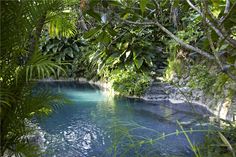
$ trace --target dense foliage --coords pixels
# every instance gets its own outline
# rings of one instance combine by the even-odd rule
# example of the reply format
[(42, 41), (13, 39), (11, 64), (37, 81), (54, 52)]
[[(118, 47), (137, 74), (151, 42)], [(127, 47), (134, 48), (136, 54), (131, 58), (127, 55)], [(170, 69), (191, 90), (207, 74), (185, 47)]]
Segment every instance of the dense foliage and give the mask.
[[(85, 77), (89, 79), (111, 82), (114, 89), (121, 94), (141, 96), (150, 83), (151, 79), (161, 76), (165, 77), (168, 82), (176, 78), (189, 78), (188, 87), (200, 89), (213, 97), (226, 98), (234, 101), (236, 90), (236, 0), (165, 0), (161, 1), (155, 0), (116, 0), (112, 1), (96, 0), (28, 0), (12, 1), (2, 0), (1, 5), (1, 54), (0, 63), (1, 67), (0, 78), (1, 87), (0, 94), (1, 108), (0, 112), (1, 118), (1, 156), (5, 153), (13, 154), (38, 155), (26, 148), (31, 144), (21, 138), (29, 133), (28, 121), (37, 115), (47, 114), (53, 110), (53, 104), (58, 104), (61, 98), (50, 93), (40, 91), (36, 96), (31, 92), (35, 79), (41, 79), (50, 77), (57, 78), (72, 78)], [(215, 148), (207, 147), (207, 151), (203, 150), (208, 156), (219, 155), (227, 149), (235, 156), (235, 141), (229, 138), (235, 136), (232, 124), (226, 131), (222, 130), (216, 140), (209, 140), (205, 143), (209, 145), (217, 141), (217, 146), (221, 145), (222, 141), (227, 144), (223, 149), (215, 151)]]
[(143, 73), (138, 73), (133, 70), (134, 69), (129, 69), (127, 70), (114, 70), (110, 75), (109, 80), (112, 84), (113, 89), (118, 92), (121, 94), (126, 95), (132, 95), (139, 96), (143, 95), (150, 83), (150, 79), (147, 74)]
[(209, 132), (206, 136), (204, 145), (200, 146), (201, 154), (201, 156), (206, 156), (210, 154), (212, 156), (235, 156), (236, 138), (236, 125), (232, 126), (232, 124), (228, 125), (227, 125), (222, 128), (221, 132), (215, 133)]
[(80, 48), (83, 44), (81, 41), (77, 40), (77, 38), (73, 37), (68, 38), (64, 37), (56, 37), (50, 38), (49, 34), (46, 31), (42, 39), (41, 40), (41, 44), (40, 48), (44, 55), (48, 55), (52, 56), (52, 60), (55, 62), (59, 63), (65, 70), (66, 73), (63, 73), (60, 68), (58, 69), (56, 69), (57, 75), (59, 77), (75, 77), (77, 76), (78, 66), (78, 62), (79, 62), (82, 55)]
[(28, 143), (28, 134), (33, 134), (34, 128), (30, 122), (33, 117), (39, 117), (47, 115), (59, 105), (63, 103), (63, 98), (59, 95), (53, 95), (50, 91), (40, 90), (36, 92), (31, 89), (35, 86), (34, 79), (41, 79), (55, 74), (55, 69), (62, 69), (58, 63), (52, 61), (52, 56), (44, 55), (39, 51), (38, 42), (43, 25), (45, 21), (51, 19), (49, 13), (59, 11), (62, 6), (60, 1), (48, 0), (50, 1), (41, 1), (36, 3), (35, 1), (1, 1), (1, 54), (0, 63), (1, 67), (0, 78), (0, 82), (1, 88), (0, 93), (1, 111), (0, 109), (1, 123), (1, 156), (5, 155), (14, 156), (37, 156), (41, 153), (37, 149), (36, 144)]

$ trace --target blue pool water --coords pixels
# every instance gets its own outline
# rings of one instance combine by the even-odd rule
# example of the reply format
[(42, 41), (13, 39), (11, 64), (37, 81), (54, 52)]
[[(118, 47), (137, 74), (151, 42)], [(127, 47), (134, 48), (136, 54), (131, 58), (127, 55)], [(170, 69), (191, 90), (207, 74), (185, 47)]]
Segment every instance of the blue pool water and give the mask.
[[(165, 105), (166, 102), (156, 104), (147, 102), (137, 99), (123, 98), (125, 97), (114, 98), (102, 92), (98, 87), (87, 84), (83, 84), (75, 82), (51, 82), (47, 83), (40, 83), (40, 87), (49, 89), (56, 93), (61, 93), (72, 102), (68, 105), (64, 105), (57, 110), (50, 116), (40, 121), (40, 126), (44, 134), (45, 142), (44, 140), (45, 157), (102, 157), (121, 156), (128, 157), (145, 156), (150, 157), (159, 156), (193, 156), (192, 152), (185, 136), (181, 134), (177, 135), (176, 134), (160, 139), (161, 136), (181, 130), (179, 126), (176, 122), (177, 120), (181, 123), (185, 130), (194, 129), (201, 129), (205, 127), (196, 122), (201, 116), (192, 113), (184, 112), (171, 108), (170, 105)], [(193, 143), (200, 145), (204, 138), (203, 133), (192, 133), (188, 135)]]

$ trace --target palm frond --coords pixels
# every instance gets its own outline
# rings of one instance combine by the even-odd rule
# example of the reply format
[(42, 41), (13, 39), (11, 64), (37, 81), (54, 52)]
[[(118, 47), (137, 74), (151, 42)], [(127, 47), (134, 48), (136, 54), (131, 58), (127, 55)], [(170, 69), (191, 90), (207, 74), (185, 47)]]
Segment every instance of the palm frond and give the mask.
[(71, 37), (75, 35), (77, 31), (77, 29), (75, 23), (76, 18), (72, 16), (71, 17), (71, 13), (64, 13), (66, 12), (58, 14), (54, 13), (50, 13), (48, 17), (49, 19), (50, 17), (49, 24), (49, 33), (51, 37), (57, 37), (61, 36), (66, 37)]
[(8, 49), (9, 50), (13, 50), (18, 49), (23, 46), (27, 39), (29, 35), (27, 31), (28, 31), (33, 28), (32, 27), (28, 22), (27, 15), (26, 17), (27, 12), (24, 10), (24, 6), (18, 1), (1, 1), (1, 56), (9, 55)]
[(47, 115), (53, 111), (57, 109), (61, 106), (66, 102), (67, 102), (67, 99), (64, 98), (63, 95), (58, 94), (54, 94), (54, 93), (47, 89), (37, 89), (37, 91), (32, 92), (27, 95), (24, 101), (21, 109), (22, 111), (22, 113), (26, 113), (27, 115), (31, 117), (36, 116), (40, 116)]
[(35, 51), (27, 62), (26, 64), (25, 61), (27, 57), (30, 39), (36, 29), (41, 18), (51, 12), (60, 12), (63, 8), (63, 1), (59, 0), (16, 0), (12, 1), (4, 0), (1, 3), (1, 9), (0, 13), (1, 17), (1, 51), (0, 64), (1, 68), (0, 75), (0, 83), (1, 87), (0, 92), (0, 100), (1, 136), (0, 140), (1, 146), (1, 155), (14, 156), (33, 156), (37, 154), (37, 151), (33, 149), (28, 142), (21, 139), (34, 129), (30, 129), (26, 124), (26, 120), (30, 120), (33, 116), (40, 115), (44, 115), (57, 108), (63, 101), (60, 96), (44, 91), (42, 91), (32, 94), (32, 84), (28, 81), (34, 79), (39, 79), (50, 76), (53, 74), (56, 75), (56, 70), (64, 71), (59, 64), (54, 63), (50, 55), (43, 55), (39, 52)]
[(32, 57), (31, 59), (26, 66), (26, 80), (28, 81), (34, 79), (42, 79), (46, 77), (52, 76), (52, 73), (55, 77), (57, 75), (56, 70), (59, 70), (63, 72), (64, 73), (66, 73), (62, 67), (51, 60), (51, 56), (49, 55), (41, 55), (43, 54), (39, 52), (35, 52)]
[(22, 3), (24, 7), (24, 10), (28, 11), (27, 12), (27, 16), (26, 14), (28, 21), (29, 19), (30, 24), (34, 26), (37, 25), (38, 20), (45, 14), (46, 14), (50, 12), (58, 12), (62, 10), (64, 5), (63, 1), (59, 0), (43, 0), (37, 1), (27, 0), (23, 0)]
[(11, 107), (12, 103), (10, 102), (15, 101), (15, 99), (14, 94), (13, 94), (10, 92), (4, 89), (1, 89), (0, 92), (0, 100), (1, 108), (4, 107)]

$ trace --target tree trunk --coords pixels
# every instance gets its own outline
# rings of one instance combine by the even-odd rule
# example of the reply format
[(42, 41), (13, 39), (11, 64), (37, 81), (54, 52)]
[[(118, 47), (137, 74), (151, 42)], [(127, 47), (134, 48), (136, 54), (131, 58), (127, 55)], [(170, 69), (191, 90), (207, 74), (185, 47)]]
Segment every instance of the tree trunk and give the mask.
[(29, 61), (31, 58), (36, 49), (36, 44), (37, 46), (38, 41), (40, 38), (41, 34), (46, 18), (46, 12), (39, 20), (37, 25), (35, 31), (33, 31), (30, 41), (29, 46), (29, 52), (27, 61)]
[(79, 16), (77, 24), (77, 28), (78, 30), (81, 29), (83, 31), (88, 31), (88, 29), (86, 23), (85, 23), (83, 15), (81, 10), (79, 8), (78, 11), (78, 16)]

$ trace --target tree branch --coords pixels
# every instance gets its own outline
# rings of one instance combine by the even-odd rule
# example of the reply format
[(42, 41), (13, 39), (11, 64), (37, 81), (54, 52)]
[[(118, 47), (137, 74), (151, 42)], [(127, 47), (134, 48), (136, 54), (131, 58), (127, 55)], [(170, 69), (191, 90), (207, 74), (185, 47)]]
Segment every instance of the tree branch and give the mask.
[(203, 4), (204, 9), (205, 9), (203, 13), (205, 13), (205, 15), (204, 20), (206, 16), (207, 17), (206, 15), (210, 16), (211, 20), (213, 20), (213, 22), (217, 23), (219, 26), (219, 21), (217, 19), (212, 13), (209, 9), (208, 6), (208, 1), (204, 0), (201, 0)]
[(155, 25), (157, 26), (163, 31), (167, 34), (178, 43), (185, 48), (189, 50), (191, 50), (200, 54), (203, 56), (207, 57), (209, 59), (215, 59), (213, 58), (215, 57), (210, 54), (196, 47), (193, 47), (193, 46), (186, 43), (182, 40), (180, 39), (172, 33), (158, 22), (159, 21), (153, 22), (135, 22), (127, 20), (125, 20), (123, 21), (129, 24), (142, 25)]
[(226, 14), (229, 12), (230, 8), (230, 0), (226, 0), (226, 6), (224, 12)]
[(207, 37), (211, 48), (215, 58), (216, 62), (219, 66), (222, 71), (224, 70), (222, 62), (220, 60), (219, 55), (218, 55), (215, 47), (214, 46), (211, 35), (211, 31), (209, 30), (207, 30)]
[(124, 32), (114, 39), (112, 40), (108, 46), (110, 48), (111, 45), (120, 38), (124, 35), (126, 34), (124, 33), (128, 33), (126, 31)]
[[(234, 3), (230, 9), (231, 10), (227, 11), (229, 10), (225, 8), (225, 13), (224, 11), (225, 15), (225, 16), (222, 17), (219, 22), (220, 22), (220, 25), (224, 23), (224, 22), (228, 17), (233, 10), (236, 5), (236, 2), (234, 2)], [(228, 5), (230, 5), (226, 3), (226, 5), (228, 9), (229, 6), (227, 6)], [(226, 1), (229, 3), (228, 1), (230, 0)]]
[[(227, 35), (224, 35), (221, 31), (220, 29), (216, 28), (216, 27), (209, 19), (205, 18), (206, 22), (216, 33), (220, 38), (225, 39), (227, 40), (225, 41), (233, 47), (236, 48), (236, 40), (233, 39)], [(187, 2), (190, 6), (191, 7), (195, 10), (203, 17), (204, 17), (204, 15), (197, 7), (192, 4), (190, 0), (186, 0)]]

